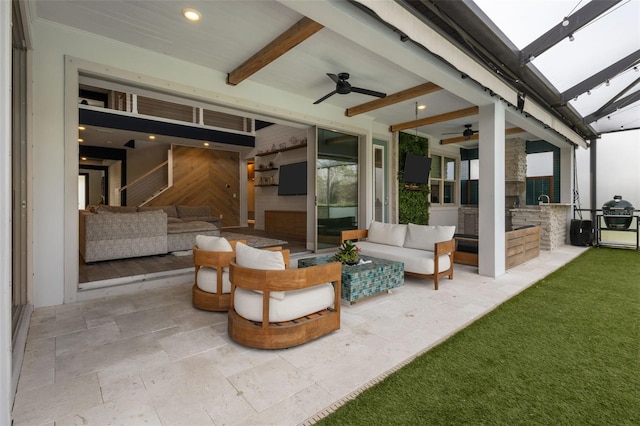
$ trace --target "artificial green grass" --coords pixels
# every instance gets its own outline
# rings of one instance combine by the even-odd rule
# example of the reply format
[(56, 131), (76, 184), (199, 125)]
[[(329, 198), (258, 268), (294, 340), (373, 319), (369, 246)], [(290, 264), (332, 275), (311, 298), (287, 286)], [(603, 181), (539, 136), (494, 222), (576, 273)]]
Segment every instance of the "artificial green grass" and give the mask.
[(543, 425), (639, 425), (640, 419), (640, 253), (632, 250), (593, 248), (404, 367), (322, 420), (317, 424), (374, 425), (456, 425), (460, 424)]

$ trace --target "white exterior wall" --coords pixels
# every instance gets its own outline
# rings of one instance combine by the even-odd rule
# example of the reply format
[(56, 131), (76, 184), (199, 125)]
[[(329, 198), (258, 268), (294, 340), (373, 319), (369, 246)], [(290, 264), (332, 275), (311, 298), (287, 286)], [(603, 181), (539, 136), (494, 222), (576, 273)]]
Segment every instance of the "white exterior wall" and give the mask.
[[(76, 73), (76, 68), (147, 86), (171, 91), (176, 94), (252, 112), (261, 112), (275, 118), (320, 125), (360, 134), (371, 134), (372, 120), (366, 116), (349, 118), (344, 116), (344, 110), (327, 105), (319, 108), (308, 99), (282, 92), (247, 81), (237, 86), (227, 86), (225, 74), (111, 40), (38, 20), (34, 25), (33, 94), (33, 160), (29, 167), (33, 175), (33, 260), (34, 266), (33, 302), (36, 307), (55, 305), (76, 300), (78, 248), (77, 209), (77, 140), (68, 136), (76, 131), (77, 115), (73, 107), (77, 89), (68, 79)], [(68, 87), (67, 111), (65, 115), (65, 86)]]

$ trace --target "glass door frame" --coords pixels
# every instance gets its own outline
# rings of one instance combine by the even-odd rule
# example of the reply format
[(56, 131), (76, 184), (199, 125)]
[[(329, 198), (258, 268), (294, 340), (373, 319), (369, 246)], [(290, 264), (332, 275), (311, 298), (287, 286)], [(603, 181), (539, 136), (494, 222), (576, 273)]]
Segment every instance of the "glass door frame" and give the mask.
[[(373, 220), (384, 222), (389, 222), (390, 213), (389, 178), (389, 157), (388, 142), (384, 140), (373, 138), (373, 145), (372, 163), (373, 173), (373, 182), (372, 186), (373, 196)], [(376, 205), (377, 201), (377, 187), (381, 183), (382, 195), (381, 218), (378, 218)], [(382, 151), (381, 165), (382, 173), (381, 172), (382, 182), (378, 181), (376, 162), (376, 151)]]
[(363, 175), (362, 171), (363, 167), (362, 161), (363, 157), (361, 148), (362, 144), (366, 139), (361, 135), (353, 133), (338, 130), (328, 129), (316, 126), (315, 129), (315, 142), (313, 150), (309, 150), (313, 158), (314, 169), (313, 173), (315, 178), (313, 180), (313, 207), (314, 217), (308, 222), (313, 224), (313, 248), (314, 252), (334, 251), (340, 243), (338, 238), (337, 243), (326, 246), (321, 248), (319, 238), (319, 210), (318, 183), (319, 179), (318, 166), (318, 160), (320, 153), (319, 147), (321, 137), (320, 133), (324, 131), (336, 133), (340, 135), (336, 139), (343, 137), (347, 138), (351, 137), (356, 140), (356, 163), (357, 168), (356, 173), (356, 191), (355, 199), (356, 203), (355, 222), (356, 224), (360, 222), (362, 207), (362, 196)]

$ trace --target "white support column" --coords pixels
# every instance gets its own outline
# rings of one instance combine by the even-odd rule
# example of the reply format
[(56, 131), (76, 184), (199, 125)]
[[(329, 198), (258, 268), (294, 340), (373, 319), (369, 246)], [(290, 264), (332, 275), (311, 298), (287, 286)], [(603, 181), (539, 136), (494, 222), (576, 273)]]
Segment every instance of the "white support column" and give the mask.
[(566, 143), (566, 146), (560, 148), (560, 197), (559, 202), (565, 204), (571, 204), (572, 208), (566, 209), (566, 236), (565, 243), (570, 244), (570, 222), (573, 217), (574, 192), (575, 184), (573, 180), (574, 165), (574, 146)]
[(479, 274), (485, 276), (496, 277), (505, 273), (505, 110), (501, 103), (479, 107), (479, 250)]
[(560, 196), (559, 203), (573, 204), (573, 195), (574, 185), (573, 181), (574, 161), (573, 155), (574, 153), (574, 149), (573, 145), (568, 144), (560, 149)]

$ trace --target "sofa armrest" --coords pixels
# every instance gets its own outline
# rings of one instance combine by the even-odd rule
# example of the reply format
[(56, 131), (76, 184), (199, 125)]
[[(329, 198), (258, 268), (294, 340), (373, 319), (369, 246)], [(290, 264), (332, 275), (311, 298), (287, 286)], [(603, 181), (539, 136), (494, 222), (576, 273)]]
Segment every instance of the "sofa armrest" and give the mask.
[(435, 256), (439, 256), (445, 254), (453, 254), (455, 250), (455, 240), (452, 239), (452, 240), (435, 243)]
[(341, 233), (341, 244), (348, 240), (354, 240), (367, 238), (368, 234), (368, 230), (366, 229), (357, 229), (353, 230), (343, 230)]

